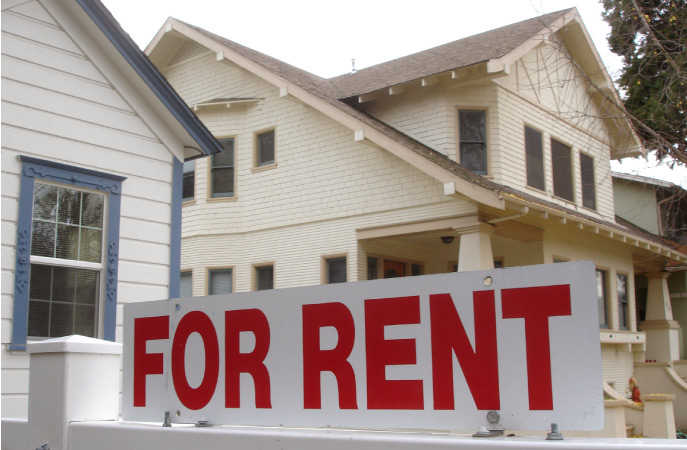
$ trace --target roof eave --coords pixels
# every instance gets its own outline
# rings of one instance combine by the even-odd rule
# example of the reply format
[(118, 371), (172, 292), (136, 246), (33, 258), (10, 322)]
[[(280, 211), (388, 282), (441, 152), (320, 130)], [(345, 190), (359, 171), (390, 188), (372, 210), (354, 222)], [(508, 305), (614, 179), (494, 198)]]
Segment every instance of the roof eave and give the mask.
[(209, 131), (188, 107), (181, 98), (145, 55), (122, 29), (112, 15), (99, 0), (75, 0), (114, 47), (134, 70), (153, 93), (196, 143), (199, 147), (184, 146), (185, 159), (191, 159), (218, 153), (222, 150), (221, 146)]

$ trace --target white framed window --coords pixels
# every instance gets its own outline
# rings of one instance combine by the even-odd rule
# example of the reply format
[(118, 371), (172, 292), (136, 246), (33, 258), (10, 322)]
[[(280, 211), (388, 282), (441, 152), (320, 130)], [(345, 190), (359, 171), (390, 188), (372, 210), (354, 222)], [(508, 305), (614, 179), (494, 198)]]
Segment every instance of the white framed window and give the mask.
[(235, 194), (235, 140), (232, 138), (218, 140), (224, 149), (219, 153), (212, 155), (210, 167), (211, 174), (210, 175), (211, 184), (210, 191), (212, 197), (233, 197)]

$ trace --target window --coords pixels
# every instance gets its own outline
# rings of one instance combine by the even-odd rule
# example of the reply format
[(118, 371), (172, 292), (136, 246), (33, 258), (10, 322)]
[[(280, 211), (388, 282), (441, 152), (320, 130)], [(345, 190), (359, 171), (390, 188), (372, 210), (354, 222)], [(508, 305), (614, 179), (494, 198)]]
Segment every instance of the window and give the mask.
[(24, 350), (28, 337), (43, 338), (79, 334), (113, 340), (115, 336), (118, 260), (120, 196), (123, 177), (44, 160), (22, 156), (22, 175), (19, 198), (12, 339), (11, 350)]
[(209, 271), (208, 290), (208, 295), (213, 295), (231, 293), (233, 292), (233, 269), (217, 269)]
[(619, 326), (621, 330), (628, 330), (629, 319), (628, 316), (628, 279), (627, 275), (618, 273), (617, 276), (617, 292), (618, 304), (619, 322)]
[(597, 269), (596, 271), (597, 291), (598, 311), (599, 319), (599, 323), (601, 328), (608, 328), (607, 307), (607, 294), (606, 285), (607, 273), (606, 271)]
[(180, 287), (179, 292), (180, 298), (192, 297), (192, 271), (180, 272)]
[(275, 160), (275, 131), (273, 130), (266, 132), (257, 134), (256, 137), (257, 141), (256, 150), (256, 166), (260, 167), (274, 164)]
[(195, 177), (195, 161), (185, 161), (183, 164), (183, 172), (182, 195), (182, 201), (189, 201), (194, 199)]
[(256, 287), (255, 285), (256, 290), (268, 290), (273, 289), (274, 285), (274, 268), (273, 264), (268, 266), (260, 266), (255, 268), (255, 275), (256, 279), (255, 281)]
[(486, 120), (486, 115), (485, 111), (459, 111), (460, 149), (460, 164), (467, 169), (479, 174), (487, 174)]
[(335, 258), (329, 258), (325, 259), (326, 265), (326, 278), (325, 282), (328, 284), (338, 283), (342, 283), (347, 281), (347, 257), (337, 257)]
[(554, 139), (551, 139), (552, 166), (553, 172), (553, 181), (554, 195), (570, 201), (574, 201), (572, 176), (571, 151), (570, 147)]
[(533, 129), (526, 126), (525, 131), (526, 162), (527, 178), (527, 182), (528, 186), (545, 191), (544, 167), (542, 137), (541, 133)]
[(376, 280), (378, 277), (378, 258), (372, 257), (368, 257), (367, 260), (367, 279), (370, 280)]
[(591, 209), (596, 209), (595, 187), (594, 164), (593, 158), (584, 154), (580, 154), (580, 167), (582, 190), (582, 202), (584, 207)]
[(220, 153), (212, 155), (211, 172), (211, 197), (229, 197), (234, 196), (235, 162), (234, 147), (234, 138), (230, 139), (222, 139), (218, 141), (222, 144), (223, 149)]

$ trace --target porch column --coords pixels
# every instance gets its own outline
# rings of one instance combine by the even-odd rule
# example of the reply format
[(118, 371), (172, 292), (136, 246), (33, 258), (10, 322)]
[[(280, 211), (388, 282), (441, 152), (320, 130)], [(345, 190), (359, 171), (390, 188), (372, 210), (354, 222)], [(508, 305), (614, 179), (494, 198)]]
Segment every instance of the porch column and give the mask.
[(460, 243), (458, 259), (458, 272), (478, 270), (493, 269), (493, 256), (490, 237), (494, 230), (495, 226), (485, 223), (478, 223), (470, 226), (455, 229), (460, 237)]
[(679, 359), (679, 324), (673, 318), (667, 282), (668, 272), (645, 273), (648, 280), (648, 286), (646, 320), (640, 324), (640, 329), (646, 333), (646, 359), (672, 363), (674, 361)]

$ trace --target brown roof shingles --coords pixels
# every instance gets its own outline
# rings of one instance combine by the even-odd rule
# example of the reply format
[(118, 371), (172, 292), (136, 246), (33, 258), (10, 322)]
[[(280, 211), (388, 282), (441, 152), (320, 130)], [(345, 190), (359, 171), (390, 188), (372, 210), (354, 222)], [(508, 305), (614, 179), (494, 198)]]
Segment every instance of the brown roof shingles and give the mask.
[(501, 58), (553, 23), (557, 19), (572, 10), (567, 9), (537, 17), (472, 36), (357, 71), (329, 79), (339, 98), (346, 98), (371, 92), (376, 90), (490, 60)]

